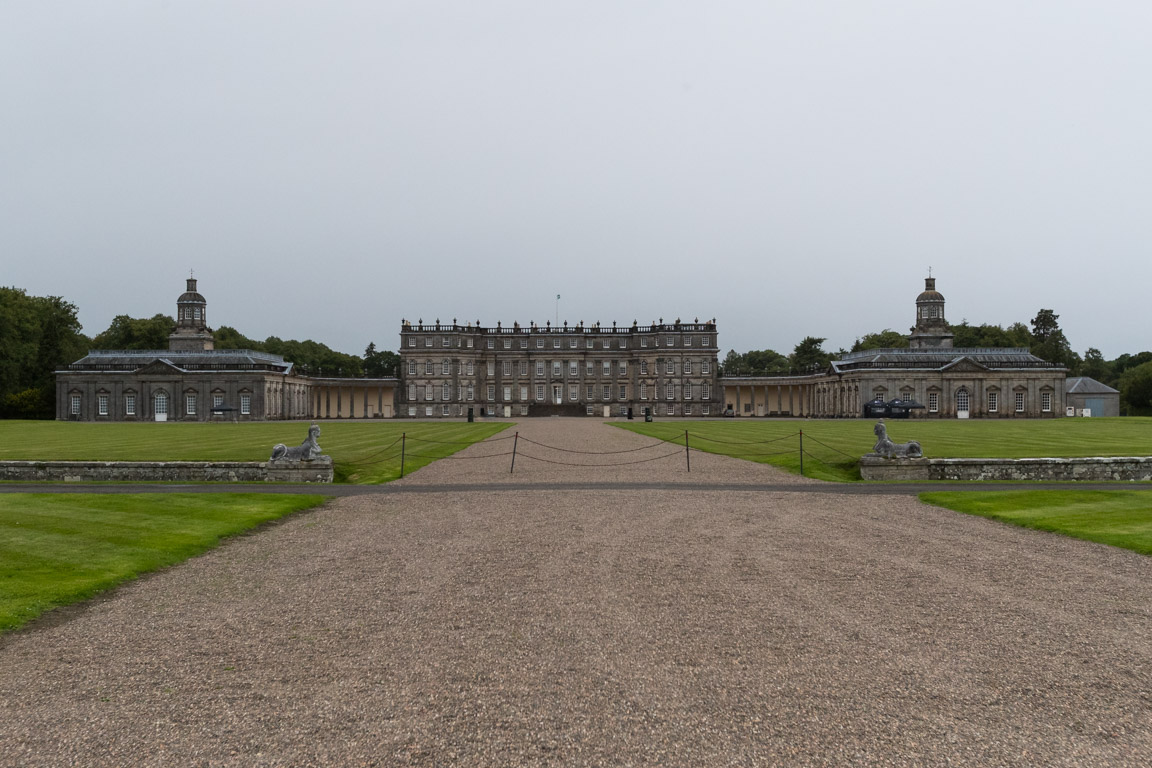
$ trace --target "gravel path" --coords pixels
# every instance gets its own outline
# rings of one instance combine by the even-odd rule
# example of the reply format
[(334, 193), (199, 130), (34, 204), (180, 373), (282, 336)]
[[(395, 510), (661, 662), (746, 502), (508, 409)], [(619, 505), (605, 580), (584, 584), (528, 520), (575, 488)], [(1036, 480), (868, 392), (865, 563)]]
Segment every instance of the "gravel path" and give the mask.
[[(687, 485), (666, 490), (491, 491), (346, 497), (303, 514), (0, 640), (0, 765), (382, 765), (677, 765), (1149, 765), (1152, 755), (1152, 560), (1124, 551), (1019, 529), (922, 505), (907, 497), (694, 490)], [(755, 480), (760, 483), (809, 482), (735, 460), (694, 456), (691, 476), (671, 459), (623, 468), (565, 467), (563, 479)], [(579, 450), (636, 448), (647, 440), (588, 420), (541, 420), (520, 424), (521, 436)], [(503, 482), (508, 472), (463, 459), (435, 464), (403, 480), (406, 484)], [(517, 479), (558, 480), (558, 473), (517, 461)]]

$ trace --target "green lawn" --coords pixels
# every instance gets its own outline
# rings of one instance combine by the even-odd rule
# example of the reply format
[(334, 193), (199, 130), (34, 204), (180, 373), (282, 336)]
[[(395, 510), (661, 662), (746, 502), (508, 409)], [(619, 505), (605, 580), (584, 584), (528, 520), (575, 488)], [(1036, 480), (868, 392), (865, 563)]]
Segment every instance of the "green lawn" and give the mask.
[[(896, 442), (918, 440), (926, 457), (957, 457), (1000, 458), (1152, 455), (1152, 418), (1069, 418), (1038, 420), (886, 420), (890, 437)], [(795, 473), (799, 471), (799, 430), (804, 430), (804, 475), (834, 481), (859, 480), (856, 461), (875, 444), (872, 420), (801, 420), (733, 419), (709, 421), (668, 421), (620, 423), (620, 427), (682, 445), (686, 429), (691, 447), (702, 450), (775, 465)]]
[(132, 494), (0, 494), (0, 631), (12, 629), (53, 608), (80, 601), (141, 574), (174, 564), (213, 548), (224, 537), (243, 532), (269, 520), (318, 505), (325, 499), (319, 496), (254, 494)]
[(936, 492), (921, 494), (920, 499), (926, 503), (1039, 530), (1054, 532), (1077, 538), (1129, 549), (1145, 555), (1152, 555), (1152, 491), (1087, 491), (1081, 490), (1023, 491), (995, 492)]
[[(168, 460), (267, 461), (274, 444), (297, 445), (307, 437), (307, 422), (215, 423), (87, 423), (47, 421), (0, 421), (0, 460)], [(405, 474), (506, 429), (507, 423), (365, 421), (321, 423), (320, 447), (333, 458), (336, 482), (370, 484), (386, 482), (400, 476), (401, 433), (406, 433)]]

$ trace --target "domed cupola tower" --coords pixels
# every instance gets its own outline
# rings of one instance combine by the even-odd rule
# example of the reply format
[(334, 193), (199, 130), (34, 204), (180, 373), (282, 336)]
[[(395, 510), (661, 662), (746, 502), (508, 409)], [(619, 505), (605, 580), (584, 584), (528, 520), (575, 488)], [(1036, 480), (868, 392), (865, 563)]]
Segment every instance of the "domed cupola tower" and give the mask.
[(177, 300), (176, 330), (169, 338), (169, 351), (195, 351), (212, 350), (214, 346), (212, 331), (207, 325), (206, 314), (206, 300), (197, 290), (197, 280), (190, 276), (187, 280), (187, 289)]
[(935, 288), (935, 278), (929, 276), (925, 281), (925, 290), (916, 298), (916, 321), (909, 338), (909, 347), (915, 349), (931, 349), (952, 348), (954, 336), (950, 330), (944, 314), (945, 299)]

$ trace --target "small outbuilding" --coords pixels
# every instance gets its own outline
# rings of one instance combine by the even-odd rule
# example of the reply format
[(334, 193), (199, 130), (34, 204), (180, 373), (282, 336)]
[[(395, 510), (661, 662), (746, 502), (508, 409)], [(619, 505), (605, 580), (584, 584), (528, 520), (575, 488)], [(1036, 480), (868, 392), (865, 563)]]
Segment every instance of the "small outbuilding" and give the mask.
[(1119, 391), (1089, 377), (1068, 377), (1065, 388), (1066, 396), (1065, 400), (1069, 415), (1099, 417), (1112, 417), (1120, 415), (1119, 404)]

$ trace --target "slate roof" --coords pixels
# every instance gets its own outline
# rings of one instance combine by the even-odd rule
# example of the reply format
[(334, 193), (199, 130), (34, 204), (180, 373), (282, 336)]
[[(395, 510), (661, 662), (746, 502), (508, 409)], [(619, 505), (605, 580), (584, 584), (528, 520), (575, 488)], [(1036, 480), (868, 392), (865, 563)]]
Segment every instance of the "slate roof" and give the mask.
[(279, 355), (243, 349), (232, 350), (175, 351), (169, 350), (90, 350), (85, 357), (69, 365), (66, 371), (73, 372), (135, 371), (159, 361), (182, 371), (189, 371), (265, 370), (280, 373), (291, 373), (294, 364)]
[(832, 362), (832, 368), (838, 373), (852, 370), (885, 369), (938, 370), (961, 365), (966, 361), (979, 367), (994, 370), (1044, 368), (1061, 368), (1061, 366), (1043, 360), (1031, 354), (1027, 348), (949, 348), (931, 349), (891, 348), (867, 350), (845, 354), (841, 359)]
[(1117, 390), (1089, 377), (1070, 377), (1066, 379), (1066, 385), (1065, 390), (1067, 394), (1080, 394), (1084, 395), (1097, 394), (1120, 394)]

